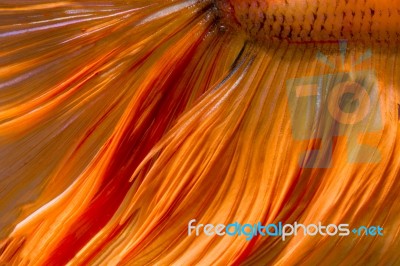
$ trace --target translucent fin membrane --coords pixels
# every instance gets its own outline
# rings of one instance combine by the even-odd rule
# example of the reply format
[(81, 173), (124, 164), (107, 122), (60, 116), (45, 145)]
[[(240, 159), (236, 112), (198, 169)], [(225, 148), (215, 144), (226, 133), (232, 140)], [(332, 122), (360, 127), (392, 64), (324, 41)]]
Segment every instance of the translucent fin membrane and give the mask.
[[(208, 1), (72, 1), (55, 3), (46, 1), (17, 1), (12, 4), (0, 4), (0, 183), (1, 265), (222, 265), (373, 264), (394, 265), (399, 262), (400, 181), (399, 111), (400, 87), (400, 51), (390, 40), (373, 37), (380, 42), (360, 42), (320, 43), (320, 39), (303, 39), (301, 31), (297, 35), (300, 39), (268, 46), (256, 41), (262, 30), (240, 34), (243, 28), (222, 28), (219, 3)], [(347, 223), (353, 226), (378, 225), (384, 227), (385, 236), (381, 238), (358, 236), (339, 237), (298, 235), (283, 241), (273, 237), (255, 237), (248, 242), (244, 236), (188, 236), (187, 225), (192, 218), (199, 223), (294, 223)], [(370, 93), (368, 113), (361, 126), (355, 122), (358, 118), (329, 107), (330, 99), (337, 99), (328, 91), (347, 83), (364, 87)], [(265, 5), (280, 4), (288, 8), (301, 2), (230, 2), (230, 15), (248, 14), (250, 26), (256, 19), (252, 14)], [(303, 1), (319, 18), (328, 3)], [(396, 10), (395, 3), (383, 2), (381, 6)], [(285, 40), (283, 33), (271, 39)], [(352, 2), (338, 3), (348, 9)], [(337, 27), (336, 23), (326, 22), (326, 27)], [(333, 36), (339, 38), (349, 33), (344, 32)], [(360, 9), (354, 8), (355, 18)]]

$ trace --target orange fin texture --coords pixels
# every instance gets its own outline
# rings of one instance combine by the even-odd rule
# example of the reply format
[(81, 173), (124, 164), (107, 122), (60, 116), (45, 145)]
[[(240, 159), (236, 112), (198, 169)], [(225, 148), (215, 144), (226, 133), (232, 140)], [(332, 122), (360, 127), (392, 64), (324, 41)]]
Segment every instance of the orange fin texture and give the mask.
[[(398, 265), (400, 240), (400, 139), (399, 126), (400, 80), (399, 11), (394, 1), (365, 1), (365, 6), (357, 10), (356, 0), (336, 1), (339, 12), (353, 17), (335, 18), (322, 1), (218, 1), (200, 0), (148, 1), (129, 0), (71, 1), (16, 1), (0, 4), (0, 197), (0, 265), (320, 265)], [(188, 222), (193, 219), (200, 224), (259, 223), (348, 224), (353, 227), (378, 225), (384, 228), (384, 236), (309, 236), (298, 234), (283, 241), (278, 237), (213, 236), (188, 234)], [(357, 97), (346, 106), (340, 96), (352, 92)], [(300, 25), (301, 18), (296, 16), (300, 3), (308, 3), (302, 14), (305, 25)]]

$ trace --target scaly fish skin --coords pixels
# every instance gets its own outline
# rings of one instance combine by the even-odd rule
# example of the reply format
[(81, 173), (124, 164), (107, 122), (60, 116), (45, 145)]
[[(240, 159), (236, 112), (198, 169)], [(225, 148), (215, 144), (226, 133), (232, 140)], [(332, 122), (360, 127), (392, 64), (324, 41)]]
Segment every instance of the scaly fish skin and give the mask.
[(351, 42), (374, 43), (400, 43), (400, 6), (389, 0), (378, 1), (374, 0), (338, 0), (334, 1), (308, 0), (296, 0), (292, 1), (284, 0), (261, 1), (247, 0), (235, 0), (225, 1), (217, 0), (216, 5), (219, 11), (221, 20), (223, 25), (243, 32), (253, 39), (264, 42), (278, 41), (299, 42), (332, 42), (345, 39)]

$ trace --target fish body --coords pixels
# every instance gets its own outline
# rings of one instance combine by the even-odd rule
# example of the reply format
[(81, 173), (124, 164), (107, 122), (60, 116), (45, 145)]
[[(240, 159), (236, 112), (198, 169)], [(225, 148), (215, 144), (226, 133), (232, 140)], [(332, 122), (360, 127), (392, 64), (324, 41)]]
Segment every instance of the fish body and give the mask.
[(394, 3), (397, 1), (353, 0), (317, 1), (313, 0), (301, 1), (274, 0), (270, 1), (232, 0), (228, 1), (216, 1), (224, 25), (243, 32), (249, 37), (265, 43), (273, 41), (304, 42), (331, 42), (344, 39), (352, 42), (375, 43), (398, 43), (400, 39), (399, 29), (400, 19), (400, 6)]

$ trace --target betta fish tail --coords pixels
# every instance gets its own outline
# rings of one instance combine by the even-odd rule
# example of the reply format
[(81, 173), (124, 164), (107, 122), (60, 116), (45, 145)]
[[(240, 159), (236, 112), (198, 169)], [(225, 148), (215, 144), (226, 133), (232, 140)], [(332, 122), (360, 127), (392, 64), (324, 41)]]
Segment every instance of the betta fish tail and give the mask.
[[(399, 109), (400, 89), (399, 30), (393, 25), (387, 28), (382, 23), (387, 13), (393, 15), (389, 21), (398, 21), (399, 12), (385, 10), (392, 5), (389, 1), (375, 11), (377, 1), (366, 1), (366, 7), (353, 13), (357, 1), (337, 1), (341, 18), (324, 7), (322, 1), (203, 1), (199, 0), (145, 1), (16, 1), (11, 4), (0, 3), (0, 224), (0, 265), (256, 265), (383, 264), (392, 265), (398, 263), (400, 203), (397, 199), (400, 189), (400, 156)], [(341, 236), (295, 234), (286, 239), (244, 231), (238, 234), (208, 235), (205, 225), (319, 224), (346, 224), (355, 227), (379, 225), (384, 227), (386, 238), (349, 235)], [(367, 16), (372, 22), (359, 26), (360, 16)], [(196, 229), (190, 232), (192, 220)]]
[[(0, 212), (14, 215), (0, 215), (9, 219), (1, 222), (8, 228), (18, 222), (9, 239), (4, 241), (1, 262), (42, 264), (47, 261), (64, 264), (108, 222), (115, 212), (131, 186), (139, 186), (142, 180), (129, 183), (131, 175), (143, 158), (173, 124), (177, 117), (197, 101), (200, 96), (227, 73), (235, 57), (227, 54), (238, 54), (243, 41), (232, 41), (229, 49), (222, 46), (229, 38), (217, 38), (219, 31), (213, 23), (212, 5), (206, 1), (175, 1), (167, 3), (163, 1), (136, 1), (70, 2), (30, 4), (22, 2), (2, 6), (0, 38), (3, 38), (0, 71), (2, 78), (0, 97), (2, 102), (0, 116), (2, 186), (14, 188), (3, 192)], [(29, 205), (22, 210), (20, 205)], [(20, 16), (13, 16), (16, 11)]]
[[(132, 181), (143, 175), (143, 184), (130, 191), (114, 221), (84, 247), (73, 262), (83, 262), (90, 254), (96, 263), (106, 260), (123, 264), (192, 265), (270, 265), (296, 265), (303, 262), (313, 266), (327, 260), (334, 265), (338, 260), (335, 250), (341, 249), (341, 262), (351, 265), (365, 258), (394, 264), (393, 249), (388, 248), (384, 255), (378, 254), (386, 245), (385, 239), (363, 239), (369, 249), (349, 238), (315, 236), (310, 239), (300, 233), (289, 240), (283, 241), (257, 235), (250, 240), (238, 236), (214, 237), (195, 231), (188, 233), (188, 222), (195, 219), (195, 225), (240, 224), (309, 224), (319, 221), (329, 224), (383, 224), (388, 235), (395, 235), (399, 224), (397, 194), (400, 188), (398, 170), (400, 160), (392, 156), (400, 149), (397, 110), (399, 78), (396, 74), (399, 66), (395, 59), (397, 51), (380, 48), (347, 47), (343, 68), (339, 68), (345, 49), (344, 45), (331, 44), (313, 48), (286, 44), (265, 48), (255, 44), (247, 44), (229, 75), (212, 90), (205, 92), (204, 97), (181, 117), (176, 124), (146, 157), (132, 176)], [(105, 236), (120, 230), (122, 224), (126, 229), (113, 239), (100, 255), (95, 256), (93, 252)], [(352, 101), (338, 103), (334, 92), (353, 91), (359, 100), (359, 106), (350, 106)], [(361, 122), (347, 112), (340, 112), (340, 107), (330, 108), (334, 104), (340, 104), (341, 108), (369, 108)], [(382, 216), (377, 214), (389, 204), (394, 208)], [(326, 59), (338, 65), (336, 71), (323, 59), (322, 52)], [(393, 239), (392, 246), (397, 246), (399, 239)], [(376, 211), (367, 212), (371, 205)], [(362, 99), (364, 90), (369, 95)], [(354, 258), (353, 252), (362, 254)], [(354, 64), (362, 57), (360, 64)], [(317, 240), (321, 245), (315, 246)]]

